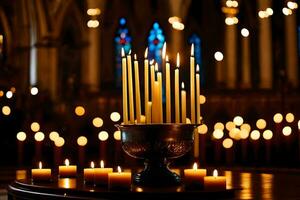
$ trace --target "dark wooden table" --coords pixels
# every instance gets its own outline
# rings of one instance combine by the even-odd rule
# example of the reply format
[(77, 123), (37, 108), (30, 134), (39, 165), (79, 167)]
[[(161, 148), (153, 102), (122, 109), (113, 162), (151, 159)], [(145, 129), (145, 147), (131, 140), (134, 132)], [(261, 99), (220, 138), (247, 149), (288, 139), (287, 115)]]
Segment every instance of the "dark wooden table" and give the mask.
[(189, 200), (200, 199), (234, 199), (234, 195), (235, 189), (229, 189), (222, 191), (189, 190), (185, 190), (183, 186), (174, 187), (166, 188), (168, 187), (152, 188), (145, 188), (132, 186), (130, 190), (121, 190), (115, 191), (109, 190), (104, 186), (85, 185), (81, 179), (64, 179), (54, 180), (50, 182), (44, 182), (34, 183), (28, 179), (16, 180), (8, 186), (8, 198), (9, 200), (46, 199), (83, 199), (92, 200), (96, 199), (105, 200), (128, 199), (156, 199), (154, 200), (163, 199), (172, 199), (170, 200), (179, 199)]

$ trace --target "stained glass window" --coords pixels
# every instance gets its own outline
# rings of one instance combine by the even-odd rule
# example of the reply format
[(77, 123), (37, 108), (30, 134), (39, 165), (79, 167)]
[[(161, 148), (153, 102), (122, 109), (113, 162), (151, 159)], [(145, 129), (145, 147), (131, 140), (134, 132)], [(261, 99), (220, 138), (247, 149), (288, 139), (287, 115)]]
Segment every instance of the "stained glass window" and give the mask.
[(148, 56), (150, 60), (154, 59), (159, 65), (160, 70), (162, 61), (161, 52), (163, 45), (165, 41), (165, 37), (162, 30), (157, 22), (156, 21), (153, 25), (152, 29), (150, 31), (150, 35), (149, 33), (148, 40), (149, 54)]
[(130, 35), (129, 36), (129, 31), (126, 24), (126, 20), (125, 18), (121, 18), (119, 21), (119, 26), (117, 30), (116, 35), (114, 40), (115, 44), (116, 63), (115, 78), (116, 76), (116, 85), (119, 89), (121, 86), (122, 73), (121, 62), (121, 49), (124, 48), (126, 54), (129, 53), (129, 52), (131, 48), (131, 41), (132, 39)]
[(201, 82), (202, 86), (205, 82), (205, 78), (204, 73), (205, 75), (205, 70), (203, 66), (202, 59), (201, 45), (201, 41), (200, 37), (196, 34), (192, 34), (190, 38), (189, 39), (189, 44), (194, 44), (194, 51), (195, 59), (195, 63), (199, 65), (200, 69)]

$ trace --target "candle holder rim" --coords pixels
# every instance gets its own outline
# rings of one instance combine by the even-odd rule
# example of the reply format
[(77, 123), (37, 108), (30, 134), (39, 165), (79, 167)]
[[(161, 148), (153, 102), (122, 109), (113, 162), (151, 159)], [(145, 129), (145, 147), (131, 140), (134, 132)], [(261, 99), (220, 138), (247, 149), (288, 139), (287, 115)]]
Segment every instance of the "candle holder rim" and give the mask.
[(150, 127), (167, 126), (174, 126), (172, 127), (176, 126), (179, 127), (186, 126), (190, 126), (197, 127), (201, 125), (202, 124), (194, 124), (178, 123), (157, 123), (153, 124), (115, 124), (115, 127), (119, 128), (122, 127), (126, 128), (126, 127), (130, 128), (128, 127)]

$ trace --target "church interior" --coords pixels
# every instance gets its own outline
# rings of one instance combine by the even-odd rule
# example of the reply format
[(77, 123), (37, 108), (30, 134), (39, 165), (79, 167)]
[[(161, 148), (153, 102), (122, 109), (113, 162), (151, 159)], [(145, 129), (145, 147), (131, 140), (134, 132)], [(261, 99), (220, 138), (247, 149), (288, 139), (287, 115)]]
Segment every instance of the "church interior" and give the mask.
[[(132, 126), (148, 128), (143, 132), (150, 132), (152, 125), (169, 125), (173, 128), (194, 125), (193, 144), (189, 144), (189, 151), (168, 161), (168, 169), (179, 169), (184, 190), (171, 192), (162, 188), (148, 197), (146, 192), (143, 199), (160, 198), (160, 194), (168, 191), (172, 198), (180, 198), (180, 193), (193, 200), (198, 193), (205, 198), (228, 198), (227, 194), (234, 194), (228, 199), (300, 199), (300, 72), (299, 68), (300, 48), (300, 17), (298, 9), (299, 0), (258, 0), (254, 1), (238, 0), (71, 0), (0, 0), (0, 156), (0, 199), (43, 199), (47, 196), (33, 196), (39, 186), (37, 182), (29, 182), (25, 194), (16, 192), (21, 180), (33, 180), (33, 169), (41, 162), (55, 174), (60, 174), (59, 168), (67, 157), (77, 168), (77, 186), (63, 190), (63, 194), (79, 195), (77, 199), (88, 199), (90, 194), (78, 186), (81, 178), (85, 179), (85, 168), (90, 166), (91, 161), (98, 163), (102, 160), (115, 171), (119, 165), (131, 172), (133, 185), (142, 179), (133, 174), (144, 167), (144, 160), (128, 152), (130, 147), (125, 145), (131, 132), (125, 128)], [(206, 168), (209, 175), (217, 168), (226, 179), (226, 186), (223, 192), (196, 188), (195, 195), (188, 191), (188, 178), (184, 179), (185, 169), (192, 167), (194, 162), (201, 168)], [(105, 199), (120, 199), (123, 192), (105, 192)], [(48, 192), (53, 199), (61, 191), (53, 186), (54, 177)], [(136, 192), (132, 188), (128, 198), (135, 199)], [(179, 142), (185, 138), (172, 138), (167, 141)], [(137, 136), (135, 143), (141, 142), (143, 136)], [(156, 100), (155, 83), (159, 86)], [(93, 191), (103, 190), (94, 185)], [(131, 151), (141, 151), (140, 147)], [(186, 147), (180, 143), (181, 150)]]

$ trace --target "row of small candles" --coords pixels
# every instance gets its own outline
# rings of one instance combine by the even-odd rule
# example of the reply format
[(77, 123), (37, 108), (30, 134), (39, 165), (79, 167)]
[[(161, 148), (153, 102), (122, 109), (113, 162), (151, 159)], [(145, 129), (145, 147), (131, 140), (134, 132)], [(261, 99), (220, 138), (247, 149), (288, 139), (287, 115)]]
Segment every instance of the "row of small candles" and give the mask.
[[(134, 55), (134, 74), (132, 71), (132, 61), (131, 52), (126, 56), (123, 47), (121, 51), (122, 61), (122, 89), (123, 111), (123, 118), (124, 124), (145, 123), (149, 124), (152, 123), (164, 123), (164, 114), (166, 123), (172, 123), (171, 100), (171, 78), (170, 65), (168, 55), (166, 55), (166, 43), (165, 43), (162, 50), (162, 66), (164, 74), (158, 69), (158, 63), (155, 63), (152, 59), (149, 63), (148, 56), (148, 48), (145, 52), (144, 65), (144, 104), (145, 116), (142, 116), (141, 111), (141, 94), (139, 72), (139, 64), (136, 55)], [(200, 81), (199, 66), (197, 65), (195, 74), (194, 44), (191, 45), (190, 67), (190, 117), (191, 123), (196, 124), (194, 123), (200, 124), (201, 117), (200, 110)], [(184, 83), (181, 83), (181, 93), (180, 90), (180, 80), (179, 76), (180, 60), (179, 53), (177, 53), (176, 67), (174, 71), (174, 97), (175, 123), (187, 123), (186, 93)], [(166, 106), (165, 115), (163, 109), (163, 88), (165, 88)], [(135, 86), (133, 86), (133, 73), (134, 75), (134, 80)]]
[[(101, 185), (108, 186), (109, 189), (131, 189), (131, 172), (122, 172), (120, 165), (117, 168), (117, 172), (113, 172), (113, 168), (104, 168), (104, 163), (101, 159), (100, 164), (100, 168), (95, 168), (94, 162), (91, 162), (90, 168), (85, 168), (83, 172), (84, 176), (84, 180), (86, 184)], [(226, 180), (225, 176), (218, 176), (218, 173), (216, 169), (213, 172), (213, 176), (207, 176), (207, 169), (199, 169), (195, 162), (192, 169), (184, 169), (184, 184), (187, 188), (191, 188), (198, 189), (196, 188), (211, 190), (226, 190)], [(52, 178), (52, 172), (50, 168), (42, 168), (42, 162), (39, 162), (39, 168), (31, 170), (31, 177), (34, 182), (45, 181), (50, 181)], [(77, 177), (77, 165), (70, 165), (69, 160), (66, 158), (64, 166), (59, 166), (58, 172), (59, 178), (68, 178)]]

